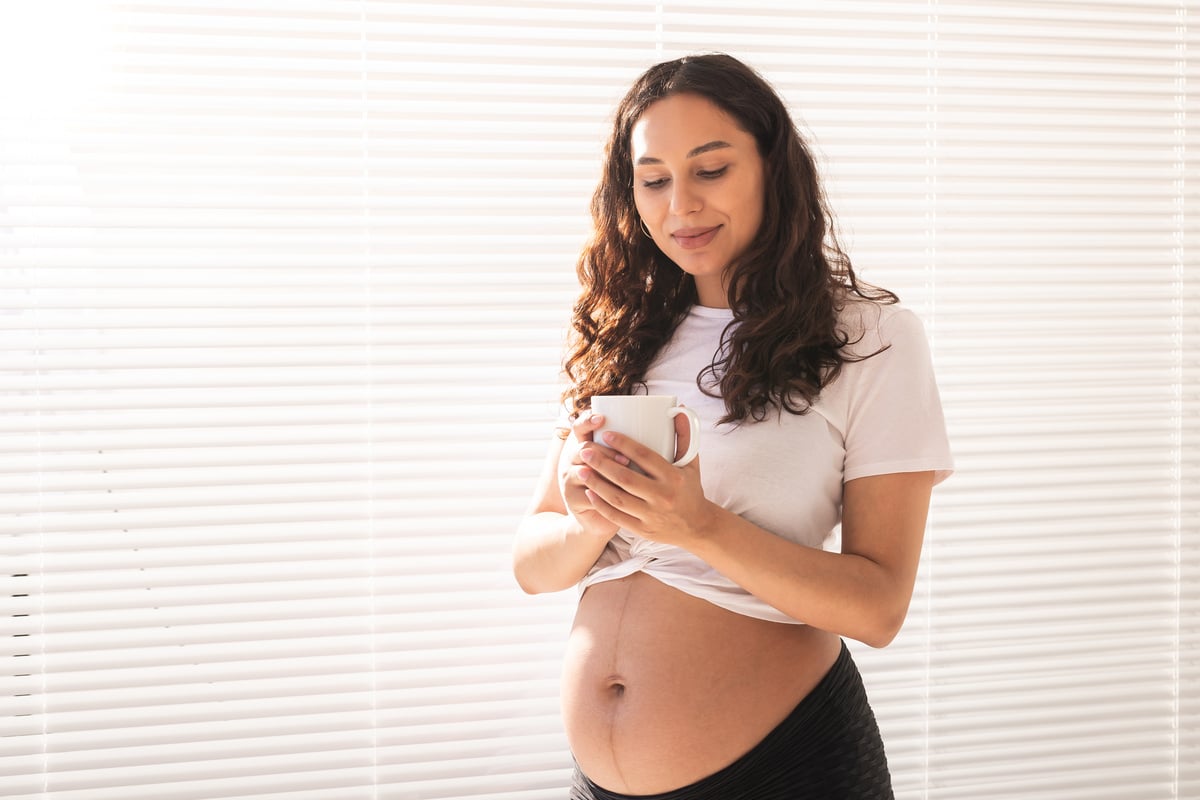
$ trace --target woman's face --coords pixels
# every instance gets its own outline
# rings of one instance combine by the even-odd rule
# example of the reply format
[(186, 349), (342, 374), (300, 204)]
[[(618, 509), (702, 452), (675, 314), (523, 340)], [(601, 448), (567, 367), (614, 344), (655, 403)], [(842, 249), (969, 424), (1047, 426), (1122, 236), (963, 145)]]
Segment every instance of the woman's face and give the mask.
[(680, 94), (651, 103), (632, 128), (631, 151), (634, 173), (634, 197), (636, 209), (657, 246), (683, 270), (694, 276), (701, 306), (727, 307), (727, 267), (747, 249), (761, 227), (764, 198), (764, 166), (754, 139), (712, 102), (698, 95)]

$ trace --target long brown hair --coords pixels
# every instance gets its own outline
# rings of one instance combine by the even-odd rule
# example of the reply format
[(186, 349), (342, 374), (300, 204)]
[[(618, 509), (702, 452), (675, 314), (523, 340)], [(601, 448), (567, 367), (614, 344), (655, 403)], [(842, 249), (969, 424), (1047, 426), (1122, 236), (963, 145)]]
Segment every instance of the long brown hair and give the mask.
[(679, 268), (642, 232), (633, 197), (632, 129), (647, 108), (657, 100), (684, 93), (706, 97), (755, 139), (764, 164), (765, 193), (762, 225), (751, 247), (729, 266), (728, 301), (734, 315), (712, 364), (696, 378), (701, 390), (724, 397), (727, 412), (721, 423), (764, 419), (771, 407), (801, 415), (852, 356), (843, 352), (850, 339), (837, 325), (838, 311), (850, 293), (876, 301), (897, 302), (895, 294), (860, 282), (837, 239), (812, 156), (780, 97), (756, 71), (729, 55), (713, 54), (686, 57), (652, 66), (634, 84), (618, 106), (604, 156), (603, 173), (590, 205), (595, 231), (576, 264), (582, 291), (574, 308), (571, 336), (563, 368), (572, 385), (563, 396), (575, 413), (587, 409), (594, 394), (630, 394), (643, 379), (654, 357), (698, 298), (692, 277)]

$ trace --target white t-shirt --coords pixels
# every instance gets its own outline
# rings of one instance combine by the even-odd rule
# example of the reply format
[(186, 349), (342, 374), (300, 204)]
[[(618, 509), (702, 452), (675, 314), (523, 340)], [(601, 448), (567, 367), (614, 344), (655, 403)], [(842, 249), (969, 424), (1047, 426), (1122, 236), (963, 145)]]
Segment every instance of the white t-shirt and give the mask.
[[(889, 344), (890, 348), (862, 361), (846, 362), (836, 380), (824, 388), (808, 414), (771, 411), (761, 423), (749, 419), (740, 424), (716, 424), (725, 413), (724, 401), (701, 392), (696, 379), (712, 362), (733, 312), (695, 305), (647, 370), (645, 394), (677, 396), (680, 402), (696, 411), (700, 419), (699, 460), (705, 497), (778, 536), (815, 548), (825, 547), (840, 521), (843, 483), (856, 478), (898, 472), (935, 471), (938, 483), (954, 470), (927, 341), (920, 319), (903, 307), (855, 300), (841, 313), (840, 326), (850, 334), (849, 353), (866, 356)], [(623, 530), (615, 536), (580, 585), (581, 592), (589, 586), (642, 571), (668, 585), (743, 615), (780, 622), (798, 622), (752, 595), (685, 549), (649, 541)]]

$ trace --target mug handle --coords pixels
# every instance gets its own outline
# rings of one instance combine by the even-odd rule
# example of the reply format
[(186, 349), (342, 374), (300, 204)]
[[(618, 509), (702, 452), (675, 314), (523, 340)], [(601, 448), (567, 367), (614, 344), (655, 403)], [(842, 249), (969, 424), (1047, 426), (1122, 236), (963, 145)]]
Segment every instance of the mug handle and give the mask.
[(698, 453), (698, 444), (700, 428), (697, 414), (690, 408), (682, 406), (675, 406), (668, 411), (669, 417), (673, 419), (680, 414), (684, 414), (688, 417), (689, 425), (689, 443), (687, 451), (677, 460), (673, 462), (673, 466), (680, 467), (685, 466), (693, 460)]

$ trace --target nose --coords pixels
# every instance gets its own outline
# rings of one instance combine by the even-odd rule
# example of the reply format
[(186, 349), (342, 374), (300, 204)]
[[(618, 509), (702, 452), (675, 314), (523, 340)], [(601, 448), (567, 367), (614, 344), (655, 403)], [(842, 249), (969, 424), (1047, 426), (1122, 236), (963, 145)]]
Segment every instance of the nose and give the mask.
[(684, 216), (700, 209), (702, 202), (700, 195), (690, 181), (682, 180), (675, 180), (672, 185), (670, 212), (677, 216)]

